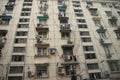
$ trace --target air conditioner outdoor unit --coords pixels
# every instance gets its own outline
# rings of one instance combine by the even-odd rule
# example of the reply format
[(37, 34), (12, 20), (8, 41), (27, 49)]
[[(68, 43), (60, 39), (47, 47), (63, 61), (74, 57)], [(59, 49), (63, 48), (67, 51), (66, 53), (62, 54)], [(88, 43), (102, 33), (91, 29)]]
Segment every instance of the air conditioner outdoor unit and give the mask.
[(74, 42), (70, 39), (68, 39), (67, 43), (70, 44), (72, 44)]

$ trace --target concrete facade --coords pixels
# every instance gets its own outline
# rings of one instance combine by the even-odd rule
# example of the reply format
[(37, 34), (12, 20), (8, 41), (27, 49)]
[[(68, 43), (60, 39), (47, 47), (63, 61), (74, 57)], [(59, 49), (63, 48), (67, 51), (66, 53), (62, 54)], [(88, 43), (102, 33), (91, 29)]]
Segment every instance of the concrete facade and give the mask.
[(1, 40), (0, 45), (0, 80), (120, 80), (120, 34), (120, 0), (0, 0), (0, 36)]

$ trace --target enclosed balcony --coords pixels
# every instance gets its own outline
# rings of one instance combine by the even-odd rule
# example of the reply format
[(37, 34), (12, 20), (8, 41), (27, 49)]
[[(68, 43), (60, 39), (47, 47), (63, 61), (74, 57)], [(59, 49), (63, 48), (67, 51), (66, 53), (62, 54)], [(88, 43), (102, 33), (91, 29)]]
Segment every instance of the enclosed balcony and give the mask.
[(60, 26), (60, 32), (71, 32), (72, 29), (71, 28), (70, 24), (64, 24)]
[(60, 23), (68, 23), (68, 19), (70, 18), (66, 17), (59, 17)]
[(49, 28), (47, 27), (43, 27), (43, 25), (41, 24), (37, 24), (36, 31), (39, 32), (48, 32), (49, 30)]
[(0, 25), (8, 25), (10, 20), (12, 17), (13, 16), (10, 16), (3, 14), (1, 15), (0, 16)]
[(110, 72), (109, 76), (111, 80), (117, 79), (118, 80), (120, 79), (120, 60), (118, 59), (116, 60), (107, 60), (110, 70)]

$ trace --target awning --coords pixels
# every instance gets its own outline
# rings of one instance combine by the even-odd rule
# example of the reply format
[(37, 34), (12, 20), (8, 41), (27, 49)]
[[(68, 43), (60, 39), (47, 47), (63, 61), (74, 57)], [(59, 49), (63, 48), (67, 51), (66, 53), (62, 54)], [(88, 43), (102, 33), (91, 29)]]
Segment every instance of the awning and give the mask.
[(11, 19), (12, 17), (13, 16), (1, 15), (0, 14), (0, 18), (3, 19)]
[(44, 44), (42, 43), (38, 43), (34, 45), (37, 47), (49, 47), (49, 44), (45, 43)]
[(79, 62), (62, 62), (61, 65), (70, 65), (79, 64)]
[(15, 2), (17, 0), (9, 0), (9, 2)]
[(58, 6), (58, 9), (66, 9), (68, 7), (65, 5), (63, 6)]
[(106, 29), (98, 29), (96, 30), (98, 33), (102, 33), (100, 32), (104, 33), (108, 30)]
[(63, 45), (60, 47), (65, 48), (71, 47), (72, 48), (75, 46), (73, 44), (69, 44), (67, 45)]
[(38, 19), (48, 19), (50, 17), (48, 16), (37, 16)]
[(49, 63), (36, 63), (35, 66), (38, 67), (42, 67), (49, 66)]
[(89, 10), (93, 10), (97, 11), (98, 9), (95, 7), (89, 7)]

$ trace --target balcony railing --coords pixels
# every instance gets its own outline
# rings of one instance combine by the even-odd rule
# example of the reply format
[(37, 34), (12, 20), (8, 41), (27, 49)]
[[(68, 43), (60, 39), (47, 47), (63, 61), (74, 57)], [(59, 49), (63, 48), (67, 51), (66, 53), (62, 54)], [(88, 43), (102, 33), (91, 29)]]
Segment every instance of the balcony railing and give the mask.
[(65, 24), (67, 25), (61, 25), (60, 30), (60, 32), (71, 32), (71, 28), (70, 24)]
[(100, 40), (100, 44), (104, 46), (112, 45), (112, 42), (108, 39), (103, 39), (105, 40), (101, 39)]
[(49, 28), (47, 27), (43, 27), (42, 24), (37, 24), (36, 31), (39, 32), (48, 32), (49, 30)]
[(76, 62), (77, 60), (76, 56), (74, 55), (63, 55), (64, 61), (69, 61)]

